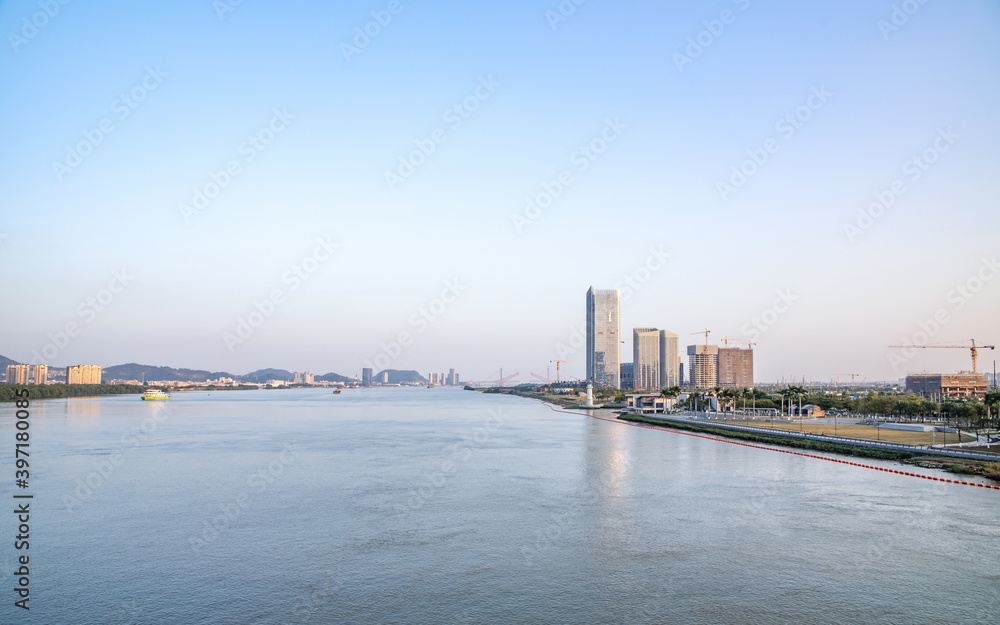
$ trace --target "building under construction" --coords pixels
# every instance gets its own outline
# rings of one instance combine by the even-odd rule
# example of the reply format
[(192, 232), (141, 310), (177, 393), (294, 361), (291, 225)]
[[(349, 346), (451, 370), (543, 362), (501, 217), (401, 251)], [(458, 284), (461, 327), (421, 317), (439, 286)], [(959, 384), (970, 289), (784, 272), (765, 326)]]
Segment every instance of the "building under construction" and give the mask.
[(960, 373), (958, 374), (924, 374), (908, 375), (905, 380), (906, 390), (911, 393), (917, 394), (935, 400), (960, 399), (973, 399), (980, 400), (984, 399), (988, 389), (987, 378), (982, 374)]

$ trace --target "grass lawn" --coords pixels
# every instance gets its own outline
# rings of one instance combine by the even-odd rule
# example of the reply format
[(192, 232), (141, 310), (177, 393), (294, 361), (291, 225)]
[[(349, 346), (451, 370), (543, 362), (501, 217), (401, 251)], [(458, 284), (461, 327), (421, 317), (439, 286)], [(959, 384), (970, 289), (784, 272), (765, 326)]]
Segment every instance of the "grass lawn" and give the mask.
[[(857, 438), (917, 445), (929, 445), (933, 442), (939, 444), (945, 442), (945, 433), (937, 432), (935, 436), (930, 432), (925, 432), (898, 430), (865, 425), (854, 425), (836, 424), (836, 435)], [(831, 423), (804, 423), (800, 430), (805, 432), (831, 435), (835, 435), (835, 425)], [(756, 420), (750, 420), (749, 425), (760, 427), (770, 427), (799, 432), (800, 428), (799, 424), (779, 423), (771, 425), (768, 421)], [(956, 433), (948, 433), (946, 442), (951, 443), (958, 442)], [(974, 437), (962, 433), (962, 442), (973, 441)], [(721, 421), (727, 423), (746, 425), (745, 421), (735, 421)]]

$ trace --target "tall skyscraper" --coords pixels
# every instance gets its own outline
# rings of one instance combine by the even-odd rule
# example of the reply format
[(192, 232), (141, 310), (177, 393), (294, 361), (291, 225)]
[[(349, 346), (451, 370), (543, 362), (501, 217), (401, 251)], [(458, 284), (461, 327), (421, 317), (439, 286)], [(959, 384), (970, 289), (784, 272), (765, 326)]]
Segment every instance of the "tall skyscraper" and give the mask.
[(373, 371), (372, 368), (362, 368), (362, 386), (367, 387), (372, 386), (372, 375)]
[(677, 334), (664, 330), (659, 331), (660, 339), (660, 351), (661, 373), (660, 388), (668, 388), (682, 385), (679, 369), (680, 362), (679, 349), (679, 338)]
[(47, 375), (48, 365), (42, 364), (37, 364), (32, 367), (33, 379), (35, 385), (43, 385), (47, 383)]
[(710, 345), (690, 345), (687, 349), (689, 363), (688, 374), (690, 385), (699, 389), (710, 389), (718, 386), (718, 346)]
[(638, 391), (652, 391), (661, 389), (661, 364), (660, 331), (655, 328), (633, 328), (633, 388)]
[(606, 290), (595, 290), (592, 286), (587, 292), (586, 298), (587, 316), (587, 379), (597, 387), (620, 389), (620, 291), (616, 289)]
[(753, 371), (753, 350), (723, 347), (718, 349), (718, 386), (725, 388), (748, 388), (754, 386)]

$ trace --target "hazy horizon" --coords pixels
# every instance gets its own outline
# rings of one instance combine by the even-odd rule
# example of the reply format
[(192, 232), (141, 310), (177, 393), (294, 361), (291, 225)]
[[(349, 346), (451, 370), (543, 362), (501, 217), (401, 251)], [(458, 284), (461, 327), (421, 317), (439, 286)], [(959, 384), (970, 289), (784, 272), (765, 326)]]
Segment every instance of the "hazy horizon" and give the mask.
[[(35, 0), (0, 3), (3, 138), (0, 172), (8, 207), (0, 217), (0, 260), (8, 268), (0, 354), (25, 363), (52, 344), (50, 364), (147, 364), (242, 374), (265, 367), (359, 376), (362, 367), (460, 372), (463, 380), (487, 379), (500, 369), (528, 382), (561, 357), (563, 379), (584, 377), (583, 328), (587, 288), (622, 288), (622, 336), (635, 326), (677, 332), (682, 346), (728, 338), (755, 342), (755, 380), (899, 379), (910, 372), (970, 370), (969, 350), (924, 350), (892, 362), (889, 344), (928, 343), (998, 343), (995, 321), (1000, 299), (996, 204), (1000, 146), (1000, 4), (847, 1), (833, 6), (739, 0), (675, 7), (649, 2), (426, 3), (384, 0), (347, 6), (305, 1), (277, 6), (223, 0), (171, 5), (56, 3), (48, 16)], [(402, 334), (409, 338), (385, 367), (376, 361)], [(980, 351), (979, 372), (992, 371), (997, 352)], [(69, 323), (80, 331), (62, 346), (54, 344)]]

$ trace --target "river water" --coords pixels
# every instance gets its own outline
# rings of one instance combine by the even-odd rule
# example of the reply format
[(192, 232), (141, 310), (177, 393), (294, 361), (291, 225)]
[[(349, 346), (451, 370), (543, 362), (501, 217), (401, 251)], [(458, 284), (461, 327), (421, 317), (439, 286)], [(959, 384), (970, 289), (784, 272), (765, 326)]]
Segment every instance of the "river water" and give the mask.
[[(7, 494), (32, 493), (30, 548), (15, 551), (16, 515), (4, 514), (2, 622), (125, 624), (438, 623), (989, 623), (1000, 622), (1000, 492), (935, 482), (563, 413), (526, 399), (450, 389), (381, 389), (175, 393), (170, 402), (141, 402), (137, 396), (37, 401), (30, 408), (31, 479), (28, 490), (14, 488), (14, 405), (0, 405), (0, 450)], [(30, 554), (30, 615), (15, 607), (16, 557)]]

